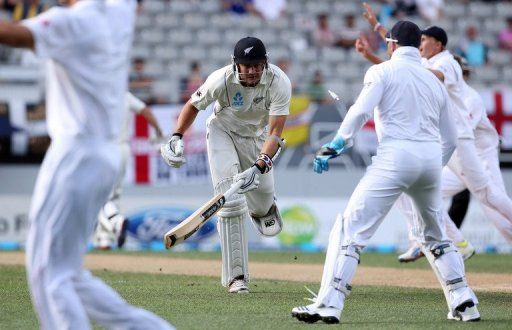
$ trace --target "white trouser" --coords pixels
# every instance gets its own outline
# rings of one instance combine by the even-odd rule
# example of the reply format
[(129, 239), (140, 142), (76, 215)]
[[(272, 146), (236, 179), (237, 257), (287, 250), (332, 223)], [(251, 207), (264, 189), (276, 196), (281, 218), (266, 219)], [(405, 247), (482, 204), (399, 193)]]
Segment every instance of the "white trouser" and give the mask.
[(130, 305), (119, 296), (114, 290), (82, 268), (83, 258), (86, 251), (88, 239), (93, 231), (99, 209), (107, 199), (118, 173), (119, 163), (119, 153), (115, 142), (99, 141), (88, 138), (79, 139), (67, 138), (62, 140), (54, 139), (45, 157), (35, 186), (29, 218), (31, 223), (26, 248), (26, 259), (27, 273), (31, 296), (43, 329), (91, 329), (89, 318), (108, 328), (169, 329), (167, 322), (148, 312)]
[[(208, 121), (207, 138), (207, 145), (210, 169), (214, 187), (216, 187), (221, 181), (249, 168), (253, 165), (257, 158), (266, 139), (266, 135), (258, 137), (243, 137), (224, 129), (219, 122), (213, 118)], [(274, 188), (273, 169), (268, 173), (259, 176), (260, 182), (258, 189), (248, 192), (245, 195), (250, 213), (261, 216), (266, 215), (270, 208), (274, 202)]]
[[(479, 201), (486, 216), (509, 242), (512, 242), (512, 201), (507, 194), (499, 166), (498, 149), (477, 150), (473, 139), (459, 139), (456, 150), (449, 162), (443, 170), (442, 179), (442, 192), (443, 198), (451, 198), (460, 191), (468, 188), (474, 197)], [(463, 237), (445, 210), (444, 215), (447, 232), (450, 238), (455, 242), (462, 241)], [(410, 229), (410, 239), (415, 240), (413, 224), (415, 217), (411, 217), (412, 207), (411, 203), (404, 202), (397, 204), (408, 220), (408, 225)]]
[[(316, 301), (320, 305), (332, 306), (342, 310), (345, 298), (350, 292), (350, 286), (358, 264), (359, 256), (359, 250), (365, 246), (400, 195), (404, 193), (410, 196), (421, 215), (418, 231), (423, 247), (429, 250), (449, 242), (445, 234), (442, 216), (442, 204), (440, 190), (441, 164), (441, 148), (439, 143), (389, 140), (381, 142), (378, 148), (376, 157), (371, 158), (373, 162), (359, 183), (352, 195), (343, 216), (343, 239), (336, 258), (331, 257), (329, 251), (324, 270), (332, 272), (331, 281), (327, 281), (320, 291)], [(464, 277), (463, 262), (452, 262), (458, 256), (453, 254), (441, 259), (441, 270), (445, 281)], [(330, 239), (335, 239), (342, 234), (338, 228), (337, 233), (331, 233)], [(323, 280), (329, 277), (324, 274)]]
[(130, 147), (127, 142), (123, 142), (118, 144), (121, 157), (121, 164), (119, 174), (116, 179), (114, 187), (109, 197), (109, 201), (113, 202), (118, 204), (119, 199), (123, 189), (124, 178), (126, 173), (128, 158), (130, 155)]

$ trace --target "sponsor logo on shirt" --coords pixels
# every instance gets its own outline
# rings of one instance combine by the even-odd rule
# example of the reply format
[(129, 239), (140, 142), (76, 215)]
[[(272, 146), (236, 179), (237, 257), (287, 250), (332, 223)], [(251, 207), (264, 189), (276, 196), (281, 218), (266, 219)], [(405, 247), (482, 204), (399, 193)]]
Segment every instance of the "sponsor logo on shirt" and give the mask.
[(197, 90), (195, 94), (196, 94), (197, 97), (201, 97), (202, 93), (200, 90)]
[(241, 93), (239, 92), (238, 92), (234, 95), (233, 100), (233, 106), (238, 107), (240, 107), (244, 105), (243, 97)]

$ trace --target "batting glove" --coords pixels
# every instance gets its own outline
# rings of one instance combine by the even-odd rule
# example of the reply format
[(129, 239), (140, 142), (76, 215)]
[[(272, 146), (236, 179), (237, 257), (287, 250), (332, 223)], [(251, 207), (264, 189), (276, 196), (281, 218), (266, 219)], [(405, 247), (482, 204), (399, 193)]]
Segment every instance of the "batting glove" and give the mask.
[(244, 182), (240, 189), (238, 191), (239, 194), (243, 194), (250, 191), (257, 189), (259, 185), (259, 176), (262, 172), (254, 165), (248, 169), (243, 172), (238, 174), (234, 176), (234, 182), (239, 182), (237, 181), (243, 180)]
[(344, 152), (346, 148), (346, 144), (344, 139), (339, 136), (335, 136), (332, 141), (322, 146), (322, 148), (317, 152), (313, 162), (313, 168), (314, 172), (321, 174), (323, 172), (329, 170), (328, 160), (340, 156)]
[(175, 133), (167, 143), (161, 145), (160, 150), (162, 157), (168, 165), (172, 167), (176, 168), (180, 167), (187, 162), (183, 154), (184, 148), (184, 144), (182, 138), (182, 134)]

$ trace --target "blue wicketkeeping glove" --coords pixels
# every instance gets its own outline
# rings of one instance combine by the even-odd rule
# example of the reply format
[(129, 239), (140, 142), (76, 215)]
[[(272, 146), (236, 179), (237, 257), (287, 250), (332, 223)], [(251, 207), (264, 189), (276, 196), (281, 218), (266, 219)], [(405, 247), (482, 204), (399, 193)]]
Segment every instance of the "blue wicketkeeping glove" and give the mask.
[(328, 162), (329, 159), (335, 158), (339, 156), (344, 152), (346, 148), (346, 144), (344, 139), (339, 136), (335, 136), (331, 142), (324, 145), (322, 147), (316, 154), (313, 164), (313, 171), (320, 174), (324, 171), (328, 171), (329, 167)]

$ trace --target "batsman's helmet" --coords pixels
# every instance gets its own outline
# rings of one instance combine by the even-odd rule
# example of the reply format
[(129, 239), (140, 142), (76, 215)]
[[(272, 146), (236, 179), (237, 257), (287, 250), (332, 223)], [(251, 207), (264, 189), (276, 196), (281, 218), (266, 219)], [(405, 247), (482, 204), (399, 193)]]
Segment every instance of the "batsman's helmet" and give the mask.
[(268, 55), (265, 47), (263, 43), (260, 39), (253, 37), (246, 37), (241, 39), (236, 43), (232, 57), (234, 64), (254, 64), (263, 62), (267, 63)]

